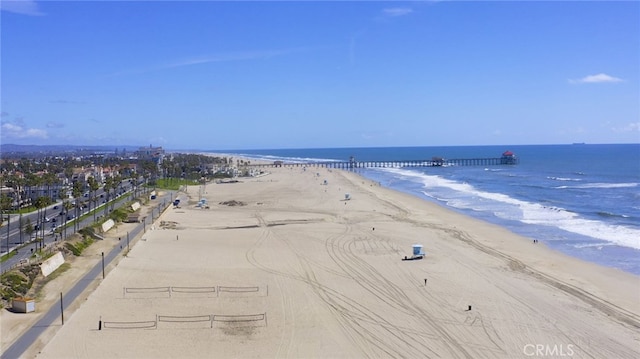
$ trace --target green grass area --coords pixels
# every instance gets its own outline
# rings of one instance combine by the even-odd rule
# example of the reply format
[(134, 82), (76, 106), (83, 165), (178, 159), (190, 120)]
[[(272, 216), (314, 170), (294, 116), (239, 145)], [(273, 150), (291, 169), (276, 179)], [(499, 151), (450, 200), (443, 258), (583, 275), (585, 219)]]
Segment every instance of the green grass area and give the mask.
[(157, 180), (155, 187), (159, 189), (174, 190), (176, 191), (180, 189), (181, 186), (188, 185), (198, 185), (199, 182), (196, 180), (185, 179), (167, 178)]
[(5, 273), (0, 276), (0, 297), (5, 303), (16, 297), (21, 297), (25, 296), (31, 287), (35, 279), (40, 273), (40, 269), (38, 265), (30, 265)]
[(93, 243), (94, 243), (94, 239), (89, 237), (87, 238), (86, 238), (81, 241), (75, 243), (71, 243), (69, 242), (65, 243), (65, 247), (71, 251), (75, 256), (80, 256), (83, 250), (85, 249)]
[(16, 255), (16, 252), (14, 251), (12, 251), (4, 255), (0, 258), (0, 263), (3, 263), (11, 258)]
[(7, 214), (18, 214), (22, 213), (23, 214), (27, 214), (38, 210), (37, 209), (35, 206), (27, 206), (29, 207), (24, 207), (18, 210), (14, 210), (6, 211)]

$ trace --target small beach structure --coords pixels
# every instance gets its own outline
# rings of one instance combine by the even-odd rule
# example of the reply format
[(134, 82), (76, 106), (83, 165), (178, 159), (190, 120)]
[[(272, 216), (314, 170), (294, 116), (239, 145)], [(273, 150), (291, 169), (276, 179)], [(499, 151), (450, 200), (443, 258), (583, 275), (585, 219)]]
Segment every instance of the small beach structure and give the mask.
[(416, 244), (412, 245), (412, 256), (410, 257), (405, 256), (402, 260), (416, 260), (423, 259), (425, 255), (423, 251), (423, 245), (419, 244)]
[(35, 310), (35, 300), (32, 298), (27, 298), (17, 297), (12, 300), (12, 308), (15, 312), (24, 313), (34, 312)]
[(206, 199), (200, 199), (196, 207), (205, 209), (209, 209), (209, 206)]
[(505, 151), (502, 155), (500, 159), (500, 163), (503, 164), (509, 165), (518, 163), (518, 160), (516, 156), (513, 152), (509, 151)]
[(350, 200), (351, 198), (350, 194), (349, 193), (345, 193), (345, 200)]
[(128, 213), (126, 220), (124, 221), (127, 223), (135, 223), (140, 222), (140, 213), (138, 212)]

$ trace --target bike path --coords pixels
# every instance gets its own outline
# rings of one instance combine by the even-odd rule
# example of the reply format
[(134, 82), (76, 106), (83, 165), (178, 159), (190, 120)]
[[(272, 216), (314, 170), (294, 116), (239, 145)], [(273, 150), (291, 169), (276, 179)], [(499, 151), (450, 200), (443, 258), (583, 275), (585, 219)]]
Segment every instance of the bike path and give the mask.
[[(60, 300), (45, 313), (45, 315), (23, 334), (0, 355), (0, 359), (18, 359), (32, 344), (36, 342), (39, 336), (57, 320), (61, 321)], [(100, 260), (95, 266), (72, 287), (62, 298), (63, 304), (62, 311), (68, 308), (87, 287), (92, 282), (97, 279), (102, 272), (102, 261)], [(122, 245), (116, 245), (109, 253), (105, 255), (105, 268), (127, 247)], [(134, 238), (145, 229), (145, 223), (137, 226), (130, 232), (130, 236)], [(153, 214), (144, 217), (144, 223), (149, 217), (153, 218)]]

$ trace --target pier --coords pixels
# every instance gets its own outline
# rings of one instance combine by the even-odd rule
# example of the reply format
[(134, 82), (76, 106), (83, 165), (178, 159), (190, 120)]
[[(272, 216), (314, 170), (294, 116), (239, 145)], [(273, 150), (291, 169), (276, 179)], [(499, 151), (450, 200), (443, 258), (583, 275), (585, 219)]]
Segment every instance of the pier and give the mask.
[(344, 169), (367, 168), (391, 168), (414, 167), (432, 167), (455, 166), (486, 166), (509, 165), (515, 165), (519, 163), (519, 159), (511, 152), (507, 151), (501, 157), (489, 158), (446, 159), (439, 157), (434, 157), (428, 160), (400, 160), (378, 161), (356, 161), (353, 157), (348, 161), (332, 161), (310, 162), (292, 162), (276, 161), (270, 164), (253, 165), (257, 167), (310, 167), (325, 168)]

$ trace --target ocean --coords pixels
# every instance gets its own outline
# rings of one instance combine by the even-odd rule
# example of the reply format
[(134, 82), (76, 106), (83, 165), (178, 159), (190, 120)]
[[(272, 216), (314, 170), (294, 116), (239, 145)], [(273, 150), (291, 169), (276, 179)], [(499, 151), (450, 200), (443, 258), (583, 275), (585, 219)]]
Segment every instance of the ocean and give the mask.
[(517, 165), (471, 166), (447, 165), (440, 167), (368, 168), (354, 170), (363, 176), (392, 189), (408, 193), (466, 215), (505, 227), (514, 232), (546, 244), (550, 248), (580, 259), (640, 275), (640, 144), (573, 144), (567, 145), (470, 146), (430, 147), (346, 148), (210, 151), (260, 160), (292, 162), (348, 161), (352, 155), (356, 161), (429, 160), (434, 156), (448, 159), (473, 158), (496, 158), (509, 149), (520, 159)]

